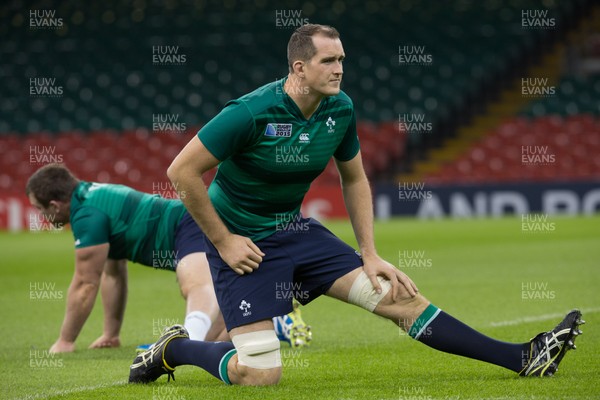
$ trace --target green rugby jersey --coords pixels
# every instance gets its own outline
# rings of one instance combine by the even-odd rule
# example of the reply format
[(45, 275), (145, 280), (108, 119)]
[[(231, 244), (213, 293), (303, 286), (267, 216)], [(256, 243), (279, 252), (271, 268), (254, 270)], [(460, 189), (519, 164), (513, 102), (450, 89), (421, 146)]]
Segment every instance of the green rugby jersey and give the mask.
[(82, 181), (72, 193), (70, 209), (70, 221), (75, 240), (75, 247), (80, 248), (107, 243), (110, 245), (109, 259), (124, 259), (150, 266), (172, 268), (174, 263), (164, 261), (176, 257), (173, 251), (175, 231), (186, 210), (180, 200), (165, 199), (159, 196), (140, 192), (123, 185), (91, 183)]
[(256, 242), (276, 232), (280, 224), (297, 220), (303, 199), (312, 182), (324, 169), (332, 156), (341, 161), (348, 161), (355, 157), (359, 148), (353, 104), (349, 97), (344, 93), (324, 98), (311, 118), (307, 120), (293, 100), (283, 90), (285, 78), (266, 85), (234, 101), (230, 101), (222, 111), (197, 133), (204, 146), (221, 162), (208, 192), (215, 209), (232, 232), (249, 237)]

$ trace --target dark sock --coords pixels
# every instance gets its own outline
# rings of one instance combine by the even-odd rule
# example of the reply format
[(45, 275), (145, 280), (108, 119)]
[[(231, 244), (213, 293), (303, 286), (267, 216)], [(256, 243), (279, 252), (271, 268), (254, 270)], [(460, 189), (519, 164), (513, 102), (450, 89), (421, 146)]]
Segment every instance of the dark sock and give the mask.
[(166, 364), (172, 368), (182, 365), (192, 365), (200, 367), (227, 384), (231, 384), (227, 372), (227, 364), (229, 360), (236, 352), (233, 343), (229, 342), (209, 342), (192, 340), (183, 338), (178, 338), (169, 342), (164, 351), (164, 357)]
[(409, 330), (409, 335), (430, 347), (441, 351), (487, 362), (518, 372), (522, 370), (527, 360), (527, 356), (530, 347), (530, 343), (517, 344), (502, 342), (488, 337), (478, 332), (444, 312), (431, 303), (424, 312), (418, 317)]

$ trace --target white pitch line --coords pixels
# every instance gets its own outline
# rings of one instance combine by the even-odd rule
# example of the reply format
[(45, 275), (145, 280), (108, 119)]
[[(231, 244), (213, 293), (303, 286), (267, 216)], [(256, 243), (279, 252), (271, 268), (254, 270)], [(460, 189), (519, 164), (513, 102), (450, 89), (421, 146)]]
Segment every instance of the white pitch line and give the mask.
[(55, 396), (65, 395), (96, 390), (120, 385), (128, 382), (125, 379), (120, 381), (116, 381), (112, 383), (108, 383), (100, 384), (92, 386), (78, 386), (74, 388), (65, 390), (58, 390), (48, 393), (41, 394), (29, 395), (15, 399), (16, 400), (31, 400), (46, 399)]
[[(522, 317), (515, 319), (496, 322), (491, 322), (488, 326), (495, 327), (510, 326), (519, 325), (525, 323), (544, 321), (563, 317), (567, 314), (565, 313), (556, 313), (546, 314), (535, 316), (528, 316)], [(595, 307), (581, 310), (584, 320), (586, 314), (600, 312), (600, 307)]]

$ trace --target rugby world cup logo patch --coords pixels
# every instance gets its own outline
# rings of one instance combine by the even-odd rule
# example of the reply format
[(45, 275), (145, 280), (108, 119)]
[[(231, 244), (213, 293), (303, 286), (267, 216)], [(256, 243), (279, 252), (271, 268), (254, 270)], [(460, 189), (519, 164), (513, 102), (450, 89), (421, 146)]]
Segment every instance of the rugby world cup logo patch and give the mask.
[(272, 123), (268, 123), (265, 131), (264, 136), (273, 137), (291, 137), (292, 131), (292, 124), (284, 124)]

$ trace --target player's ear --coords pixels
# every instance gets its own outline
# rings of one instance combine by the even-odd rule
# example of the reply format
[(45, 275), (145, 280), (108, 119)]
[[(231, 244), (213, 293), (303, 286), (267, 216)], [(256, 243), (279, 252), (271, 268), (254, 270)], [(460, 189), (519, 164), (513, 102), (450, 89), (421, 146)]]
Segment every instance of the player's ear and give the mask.
[(60, 202), (55, 200), (51, 200), (49, 203), (47, 208), (50, 210), (54, 212), (58, 212), (61, 208), (61, 204)]
[(296, 75), (301, 78), (304, 78), (305, 76), (305, 63), (302, 61), (298, 60), (293, 63), (293, 70)]

